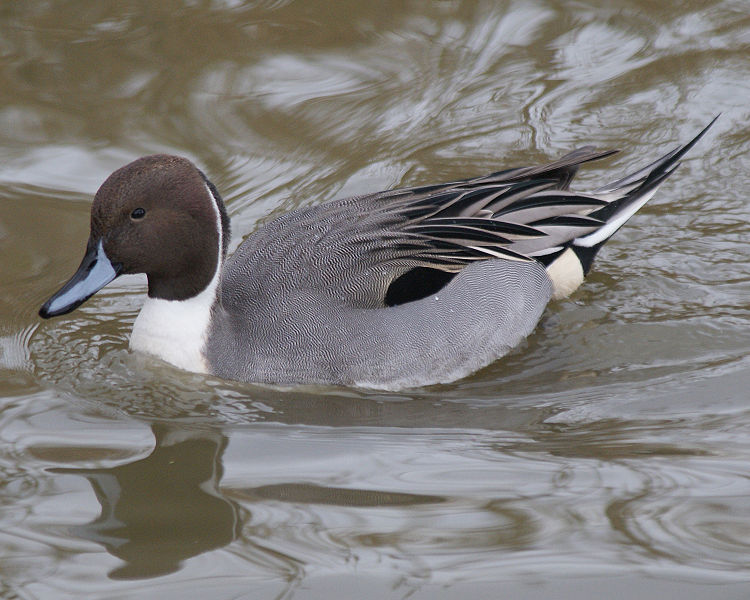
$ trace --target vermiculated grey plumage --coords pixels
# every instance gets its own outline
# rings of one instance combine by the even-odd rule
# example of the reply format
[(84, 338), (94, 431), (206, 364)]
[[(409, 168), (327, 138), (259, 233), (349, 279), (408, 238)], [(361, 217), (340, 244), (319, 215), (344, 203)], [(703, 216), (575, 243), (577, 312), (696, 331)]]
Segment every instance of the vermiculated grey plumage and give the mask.
[[(396, 388), (451, 381), (472, 372), (507, 352), (532, 331), (554, 290), (544, 266), (579, 238), (598, 231), (672, 171), (676, 161), (698, 138), (658, 162), (593, 194), (574, 193), (567, 189), (580, 164), (611, 155), (614, 151), (599, 152), (590, 147), (581, 148), (545, 166), (505, 170), (483, 177), (445, 184), (388, 191), (340, 200), (292, 212), (266, 225), (247, 238), (225, 265), (214, 327), (209, 335), (208, 356), (218, 375), (240, 380), (282, 383), (331, 383)], [(386, 306), (387, 290), (399, 277), (419, 267), (456, 274), (444, 287), (417, 300), (394, 306)]]

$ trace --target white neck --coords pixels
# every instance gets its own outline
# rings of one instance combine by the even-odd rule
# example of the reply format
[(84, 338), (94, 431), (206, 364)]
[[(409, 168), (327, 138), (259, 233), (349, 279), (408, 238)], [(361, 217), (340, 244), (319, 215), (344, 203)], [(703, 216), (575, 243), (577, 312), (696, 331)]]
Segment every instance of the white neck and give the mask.
[(220, 267), (208, 287), (197, 295), (186, 300), (167, 300), (148, 297), (135, 321), (130, 340), (130, 349), (153, 355), (180, 368), (193, 372), (208, 373), (209, 369), (204, 353), (213, 306), (215, 300), (220, 277)]

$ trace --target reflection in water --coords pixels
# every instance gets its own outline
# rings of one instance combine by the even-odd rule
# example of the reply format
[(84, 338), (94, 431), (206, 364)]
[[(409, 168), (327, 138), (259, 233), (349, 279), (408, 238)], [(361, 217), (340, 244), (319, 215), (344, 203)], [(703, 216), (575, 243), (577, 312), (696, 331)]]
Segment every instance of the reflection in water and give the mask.
[[(348, 512), (363, 509), (414, 509), (424, 511), (419, 527), (426, 527), (438, 515), (428, 507), (449, 502), (449, 498), (437, 495), (338, 487), (292, 482), (220, 490), (219, 485), (223, 472), (222, 458), (229, 439), (222, 433), (210, 428), (189, 428), (172, 424), (154, 423), (155, 449), (145, 458), (108, 468), (54, 468), (51, 472), (84, 476), (91, 485), (101, 506), (101, 514), (90, 523), (71, 528), (73, 535), (102, 544), (109, 553), (126, 563), (108, 574), (112, 579), (138, 579), (162, 576), (178, 571), (186, 559), (223, 547), (240, 537), (244, 548), (238, 552), (249, 562), (276, 573), (292, 585), (301, 580), (307, 564), (316, 560), (302, 548), (324, 542), (315, 534), (300, 546), (300, 532), (319, 525), (318, 507), (339, 507)], [(398, 531), (387, 534), (369, 534), (366, 542), (357, 535), (344, 542), (352, 551), (361, 545), (387, 548), (402, 536)], [(284, 516), (276, 529), (266, 520), (268, 508), (278, 503), (294, 507), (281, 510), (276, 516)], [(303, 523), (285, 522), (289, 512), (308, 515)], [(273, 548), (280, 540), (291, 542), (286, 551)], [(250, 509), (260, 514), (253, 520)]]
[(70, 468), (56, 469), (55, 472), (83, 475), (88, 479), (102, 508), (100, 516), (90, 523), (73, 529), (73, 534), (103, 544), (112, 555), (124, 560), (126, 564), (109, 573), (111, 578), (124, 579), (160, 576), (177, 570), (185, 559), (227, 545), (238, 535), (238, 511), (236, 505), (221, 496), (218, 485), (223, 472), (221, 458), (228, 439), (219, 432), (206, 430), (190, 430), (155, 424), (151, 427), (157, 444), (149, 457), (111, 468), (80, 469)]
[(326, 487), (308, 484), (294, 483), (261, 486), (240, 492), (248, 499), (256, 501), (271, 500), (282, 502), (327, 505), (349, 507), (383, 507), (406, 506), (421, 504), (440, 503), (447, 500), (440, 496), (425, 495), (330, 487)]

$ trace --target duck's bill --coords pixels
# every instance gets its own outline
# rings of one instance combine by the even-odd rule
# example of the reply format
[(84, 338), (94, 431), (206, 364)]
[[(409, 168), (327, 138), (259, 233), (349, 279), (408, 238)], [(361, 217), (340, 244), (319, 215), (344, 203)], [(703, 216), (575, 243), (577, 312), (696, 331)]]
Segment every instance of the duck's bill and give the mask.
[(98, 291), (117, 277), (121, 271), (121, 265), (112, 263), (106, 255), (101, 240), (97, 243), (89, 242), (86, 253), (78, 269), (71, 279), (40, 308), (39, 315), (44, 318), (49, 318), (69, 313), (79, 306)]

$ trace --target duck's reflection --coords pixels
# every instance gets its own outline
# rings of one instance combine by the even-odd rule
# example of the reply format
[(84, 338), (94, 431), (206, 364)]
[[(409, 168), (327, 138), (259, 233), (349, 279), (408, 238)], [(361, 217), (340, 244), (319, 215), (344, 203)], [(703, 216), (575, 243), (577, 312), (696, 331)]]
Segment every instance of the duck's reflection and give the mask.
[(131, 463), (109, 468), (85, 469), (60, 469), (56, 471), (86, 476), (92, 486), (101, 506), (101, 515), (92, 522), (74, 529), (75, 535), (103, 544), (111, 554), (123, 560), (125, 564), (110, 573), (111, 578), (125, 579), (161, 576), (178, 570), (183, 560), (226, 545), (236, 538), (239, 529), (237, 505), (222, 496), (218, 487), (223, 471), (221, 458), (227, 444), (227, 438), (218, 431), (205, 429), (195, 430), (154, 424), (152, 428), (157, 444), (149, 456)]

